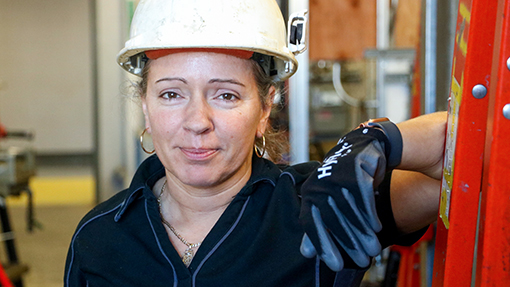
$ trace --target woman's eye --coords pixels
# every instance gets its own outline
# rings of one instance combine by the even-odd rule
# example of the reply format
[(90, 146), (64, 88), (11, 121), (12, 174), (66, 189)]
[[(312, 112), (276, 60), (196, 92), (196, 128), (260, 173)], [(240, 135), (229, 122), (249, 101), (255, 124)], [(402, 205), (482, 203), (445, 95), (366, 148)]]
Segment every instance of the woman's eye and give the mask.
[(167, 92), (163, 93), (159, 96), (165, 99), (174, 99), (180, 97), (180, 95), (174, 92)]
[(223, 100), (230, 101), (234, 101), (238, 99), (238, 97), (236, 95), (228, 93), (223, 93), (225, 94), (221, 94), (218, 98)]

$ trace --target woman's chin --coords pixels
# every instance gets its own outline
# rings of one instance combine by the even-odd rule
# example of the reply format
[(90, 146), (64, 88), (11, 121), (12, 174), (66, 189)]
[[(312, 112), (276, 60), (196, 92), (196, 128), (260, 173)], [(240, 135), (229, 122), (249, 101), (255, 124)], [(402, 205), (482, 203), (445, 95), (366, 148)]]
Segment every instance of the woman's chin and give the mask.
[(209, 179), (197, 179), (193, 179), (181, 182), (185, 185), (196, 189), (198, 189), (209, 190), (214, 189), (220, 186), (222, 182), (216, 181), (212, 181)]

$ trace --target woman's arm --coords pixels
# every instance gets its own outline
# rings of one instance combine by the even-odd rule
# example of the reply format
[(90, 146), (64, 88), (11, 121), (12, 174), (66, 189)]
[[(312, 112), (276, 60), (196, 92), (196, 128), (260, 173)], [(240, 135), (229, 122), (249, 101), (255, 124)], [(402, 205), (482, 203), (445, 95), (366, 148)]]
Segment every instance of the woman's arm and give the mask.
[(418, 172), (399, 170), (394, 170), (391, 182), (391, 201), (394, 218), (398, 229), (405, 234), (411, 233), (420, 229), (434, 222), (436, 219), (438, 211), (440, 191), (440, 180), (436, 180)]
[(439, 112), (418, 117), (398, 124), (403, 138), (403, 151), (401, 163), (393, 173), (391, 184), (391, 198), (392, 208), (397, 226), (403, 233), (409, 233), (418, 230), (431, 223), (436, 219), (438, 210), (443, 157), (446, 132), (447, 112)]
[(396, 168), (406, 170), (417, 171), (435, 179), (441, 180), (445, 138), (446, 134), (447, 112), (438, 112), (425, 115), (397, 124), (401, 132), (403, 139), (403, 150), (401, 164)]

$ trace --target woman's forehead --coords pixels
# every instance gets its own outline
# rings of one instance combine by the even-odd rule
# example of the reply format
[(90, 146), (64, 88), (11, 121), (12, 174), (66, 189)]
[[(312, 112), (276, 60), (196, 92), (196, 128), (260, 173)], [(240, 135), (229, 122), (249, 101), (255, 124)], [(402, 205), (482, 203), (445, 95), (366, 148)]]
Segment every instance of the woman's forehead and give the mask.
[(206, 78), (215, 77), (233, 77), (241, 79), (244, 81), (254, 80), (251, 60), (243, 59), (230, 55), (211, 52), (182, 52), (180, 53), (173, 53), (151, 61), (149, 72), (149, 77), (161, 77), (172, 76)]

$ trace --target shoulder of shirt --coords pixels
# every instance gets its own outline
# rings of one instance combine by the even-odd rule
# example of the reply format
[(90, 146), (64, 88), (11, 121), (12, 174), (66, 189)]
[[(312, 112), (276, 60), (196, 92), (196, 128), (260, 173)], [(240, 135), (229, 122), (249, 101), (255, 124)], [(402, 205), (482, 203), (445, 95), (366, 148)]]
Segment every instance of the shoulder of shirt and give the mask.
[(299, 185), (303, 183), (310, 175), (320, 164), (319, 162), (315, 161), (309, 161), (311, 162), (306, 162), (293, 165), (278, 165), (282, 171), (280, 177), (286, 176), (290, 177), (295, 185)]
[(99, 204), (86, 214), (80, 222), (77, 231), (83, 226), (98, 219), (110, 215), (107, 217), (116, 222), (119, 221), (125, 210), (138, 198), (143, 196), (146, 181), (153, 177), (157, 177), (164, 174), (164, 170), (159, 159), (155, 156), (151, 156), (142, 162), (134, 176), (130, 185), (128, 188), (117, 193), (107, 200)]
[(126, 189), (120, 192), (119, 192), (107, 200), (97, 205), (84, 216), (78, 225), (78, 229), (83, 226), (91, 222), (104, 216), (111, 215), (108, 217), (112, 218), (112, 222), (115, 216), (122, 208), (126, 204), (127, 198), (132, 197), (130, 196), (137, 192), (128, 189)]

